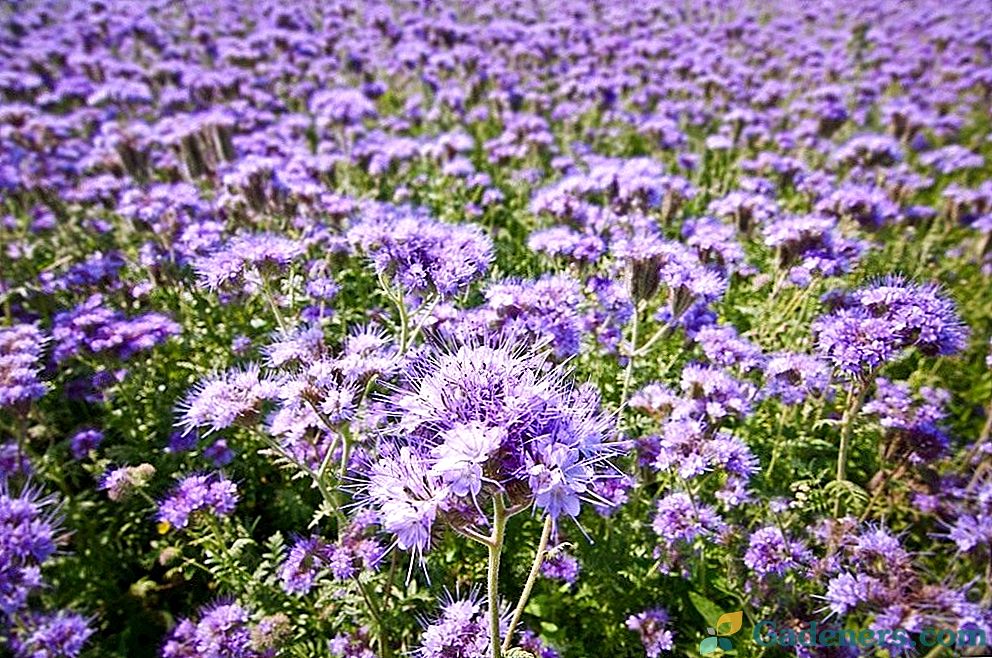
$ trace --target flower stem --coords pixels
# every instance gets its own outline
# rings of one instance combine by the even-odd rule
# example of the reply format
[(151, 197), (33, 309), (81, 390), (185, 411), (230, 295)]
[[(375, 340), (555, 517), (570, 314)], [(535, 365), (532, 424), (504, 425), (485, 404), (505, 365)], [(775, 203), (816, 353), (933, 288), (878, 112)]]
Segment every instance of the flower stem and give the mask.
[(502, 651), (508, 651), (512, 642), (513, 633), (522, 616), (528, 600), (540, 571), (541, 566), (544, 560), (553, 525), (552, 519), (549, 515), (545, 520), (541, 538), (538, 545), (532, 566), (508, 627), (507, 634), (502, 646)]
[(640, 304), (637, 304), (634, 309), (632, 321), (630, 346), (628, 360), (625, 370), (622, 387), (620, 403), (621, 409), (626, 403), (632, 379), (634, 362), (637, 351), (638, 330), (639, 328)]
[[(849, 390), (841, 423), (841, 432), (835, 481), (839, 483), (846, 481), (846, 465), (850, 444), (850, 440), (853, 429), (853, 422), (860, 410), (867, 390), (867, 385), (860, 383), (854, 383)], [(835, 500), (834, 517), (839, 516), (841, 504), (840, 496)]]
[(488, 549), (488, 573), (487, 588), (490, 624), (491, 646), (491, 658), (501, 658), (500, 619), (498, 599), (498, 586), (500, 561), (504, 540), (505, 530), (508, 518), (501, 493), (493, 498), (494, 511), (492, 532)]
[(280, 330), (286, 331), (287, 325), (282, 315), (281, 310), (277, 304), (268, 279), (264, 273), (258, 272), (261, 283), (261, 291), (274, 316), (277, 324)]

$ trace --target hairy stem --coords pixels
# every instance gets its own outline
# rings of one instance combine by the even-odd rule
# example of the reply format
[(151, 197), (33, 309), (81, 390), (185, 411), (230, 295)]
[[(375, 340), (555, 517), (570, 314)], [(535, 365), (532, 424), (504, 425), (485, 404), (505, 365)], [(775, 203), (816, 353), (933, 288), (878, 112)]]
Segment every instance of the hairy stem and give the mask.
[[(849, 390), (841, 423), (840, 442), (836, 472), (836, 482), (840, 483), (846, 480), (846, 465), (850, 444), (850, 440), (853, 429), (854, 420), (861, 408), (867, 388), (865, 384), (858, 382), (853, 384)], [(839, 517), (841, 504), (840, 495), (835, 502), (834, 515)]]
[(637, 345), (639, 324), (640, 308), (640, 303), (635, 308), (633, 313), (630, 344), (628, 360), (625, 370), (622, 387), (620, 403), (621, 409), (626, 403), (632, 379), (634, 363), (637, 351)]
[(286, 331), (287, 325), (282, 315), (281, 310), (275, 300), (268, 278), (262, 272), (258, 272), (261, 283), (261, 291), (263, 296), (270, 308), (273, 314), (277, 324), (280, 330)]
[(494, 503), (493, 529), (488, 546), (488, 566), (487, 589), (490, 623), (491, 645), (491, 658), (501, 658), (500, 617), (498, 599), (498, 586), (500, 561), (504, 540), (504, 535), (508, 517), (501, 494), (497, 494), (493, 499)]
[(549, 515), (545, 520), (542, 533), (532, 566), (508, 627), (507, 634), (502, 646), (502, 651), (508, 651), (512, 642), (513, 633), (522, 616), (528, 600), (540, 571), (541, 566), (544, 560), (553, 525), (552, 519)]

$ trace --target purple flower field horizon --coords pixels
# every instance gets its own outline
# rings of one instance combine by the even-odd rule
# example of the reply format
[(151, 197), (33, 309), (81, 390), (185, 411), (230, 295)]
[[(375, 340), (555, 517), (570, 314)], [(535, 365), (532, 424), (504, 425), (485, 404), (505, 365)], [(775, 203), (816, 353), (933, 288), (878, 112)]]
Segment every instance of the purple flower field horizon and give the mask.
[(384, 1), (11, 0), (0, 7), (0, 655), (16, 658), (528, 658), (978, 656), (992, 640), (992, 10), (978, 2), (923, 0), (556, 2), (550, 0)]

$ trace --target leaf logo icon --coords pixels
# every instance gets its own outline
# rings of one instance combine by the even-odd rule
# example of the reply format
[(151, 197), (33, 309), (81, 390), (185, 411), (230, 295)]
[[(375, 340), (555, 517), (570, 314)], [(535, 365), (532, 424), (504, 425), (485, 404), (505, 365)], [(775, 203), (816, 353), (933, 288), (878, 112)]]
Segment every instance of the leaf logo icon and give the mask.
[(739, 632), (743, 624), (743, 610), (734, 612), (722, 614), (717, 620), (716, 629), (707, 628), (708, 637), (704, 638), (699, 645), (700, 654), (706, 655), (720, 650), (725, 651), (731, 651), (733, 646), (730, 640), (725, 637)]
[(743, 610), (730, 613), (724, 613), (717, 621), (717, 626), (716, 630), (718, 635), (725, 636), (733, 635), (740, 630), (743, 624)]

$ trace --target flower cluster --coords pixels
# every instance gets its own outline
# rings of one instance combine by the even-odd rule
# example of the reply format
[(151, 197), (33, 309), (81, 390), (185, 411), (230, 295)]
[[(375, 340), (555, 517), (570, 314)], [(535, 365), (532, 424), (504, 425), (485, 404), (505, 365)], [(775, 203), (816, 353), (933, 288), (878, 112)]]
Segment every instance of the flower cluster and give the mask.
[(611, 475), (607, 460), (614, 451), (608, 440), (610, 428), (595, 391), (587, 387), (571, 387), (562, 368), (549, 365), (544, 352), (507, 344), (489, 345), (466, 345), (414, 367), (407, 384), (392, 395), (389, 402), (395, 421), (387, 437), (391, 444), (380, 446), (382, 457), (371, 466), (364, 494), (379, 515), (382, 526), (397, 537), (398, 546), (421, 553), (429, 548), (434, 525), (443, 520), (457, 527), (475, 525), (488, 497), (505, 497), (510, 507), (522, 509), (532, 505), (556, 521), (565, 516), (577, 517), (583, 500), (597, 500), (591, 484)]
[(194, 515), (203, 514), (214, 516), (225, 516), (233, 511), (238, 501), (237, 489), (234, 483), (221, 476), (203, 475), (189, 475), (182, 479), (173, 489), (168, 496), (158, 504), (158, 519), (177, 529), (185, 529)]
[(36, 326), (28, 324), (20, 324), (13, 327), (0, 329), (0, 407), (11, 407), (39, 399), (45, 394), (46, 388), (40, 377), (40, 364), (41, 354), (46, 338)]

